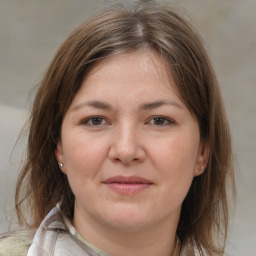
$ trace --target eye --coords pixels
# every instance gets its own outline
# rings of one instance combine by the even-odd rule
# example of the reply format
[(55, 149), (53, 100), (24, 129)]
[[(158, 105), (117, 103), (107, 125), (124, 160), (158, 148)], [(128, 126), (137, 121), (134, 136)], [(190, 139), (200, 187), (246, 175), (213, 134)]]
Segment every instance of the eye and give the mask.
[(88, 118), (85, 120), (83, 122), (84, 125), (97, 126), (101, 126), (107, 124), (107, 121), (102, 117), (98, 116), (94, 116), (89, 118)]
[(152, 118), (149, 122), (149, 124), (152, 124), (158, 126), (166, 126), (170, 125), (174, 123), (171, 119), (166, 118), (164, 117), (159, 116)]

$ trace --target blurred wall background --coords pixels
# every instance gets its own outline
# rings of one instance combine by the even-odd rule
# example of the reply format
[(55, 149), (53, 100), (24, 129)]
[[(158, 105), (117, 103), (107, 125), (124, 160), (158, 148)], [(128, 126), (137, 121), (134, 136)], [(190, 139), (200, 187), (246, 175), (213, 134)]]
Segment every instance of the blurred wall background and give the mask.
[[(256, 155), (256, 28), (256, 0), (174, 0), (169, 2), (176, 4), (184, 13), (189, 15), (205, 40), (205, 44), (214, 65), (220, 84), (227, 110), (232, 132), (235, 155), (237, 161), (236, 168), (236, 174), (238, 189), (238, 195), (234, 215), (231, 224), (228, 246), (228, 255), (247, 256), (256, 256), (256, 168), (254, 162)], [(7, 219), (13, 218), (13, 203), (15, 184), (25, 145), (24, 141), (19, 142), (13, 151), (18, 135), (26, 120), (33, 95), (28, 99), (28, 95), (31, 90), (40, 80), (56, 49), (69, 33), (89, 15), (102, 5), (102, 0), (0, 0), (0, 233), (8, 229)]]

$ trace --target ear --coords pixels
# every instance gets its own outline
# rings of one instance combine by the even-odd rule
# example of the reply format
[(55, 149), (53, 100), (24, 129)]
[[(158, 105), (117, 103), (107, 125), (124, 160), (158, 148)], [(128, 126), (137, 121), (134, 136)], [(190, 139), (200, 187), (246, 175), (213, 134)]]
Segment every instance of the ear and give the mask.
[(194, 176), (198, 176), (202, 174), (205, 170), (207, 166), (209, 157), (209, 143), (207, 142), (201, 142), (199, 146), (197, 158), (196, 168), (194, 174)]
[[(63, 149), (61, 141), (58, 141), (57, 146), (55, 152), (55, 156), (61, 171), (66, 174), (65, 169), (65, 162), (64, 158)], [(62, 167), (61, 165), (62, 163)]]

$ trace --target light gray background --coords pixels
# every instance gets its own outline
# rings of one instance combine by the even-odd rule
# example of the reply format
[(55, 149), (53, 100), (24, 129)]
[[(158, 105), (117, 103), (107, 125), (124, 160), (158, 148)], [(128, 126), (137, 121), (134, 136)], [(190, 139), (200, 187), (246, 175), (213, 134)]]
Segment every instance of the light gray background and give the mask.
[[(246, 256), (256, 256), (256, 169), (254, 163), (256, 156), (256, 99), (256, 0), (182, 0), (174, 2), (189, 15), (204, 38), (206, 47), (213, 62), (220, 84), (227, 110), (232, 132), (234, 149), (237, 162), (236, 167), (236, 174), (238, 189), (238, 194), (234, 218), (232, 218), (228, 247), (229, 255)], [(39, 82), (56, 49), (72, 30), (100, 5), (100, 1), (85, 0), (0, 0), (0, 233), (8, 228), (6, 217), (10, 219), (13, 215), (13, 202), (15, 183), (24, 149), (25, 142), (19, 143), (11, 155), (15, 142), (26, 119), (31, 100), (28, 96), (29, 91)]]

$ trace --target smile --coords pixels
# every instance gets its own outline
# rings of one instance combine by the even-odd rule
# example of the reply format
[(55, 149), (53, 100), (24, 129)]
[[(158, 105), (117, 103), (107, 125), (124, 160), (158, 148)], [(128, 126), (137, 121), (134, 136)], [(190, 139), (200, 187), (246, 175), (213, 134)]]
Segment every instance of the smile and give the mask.
[(103, 181), (103, 184), (107, 185), (110, 189), (120, 194), (125, 194), (129, 195), (138, 193), (139, 192), (143, 191), (148, 188), (154, 184), (152, 182), (148, 180), (138, 176), (132, 176), (128, 177), (122, 176), (114, 176)]

